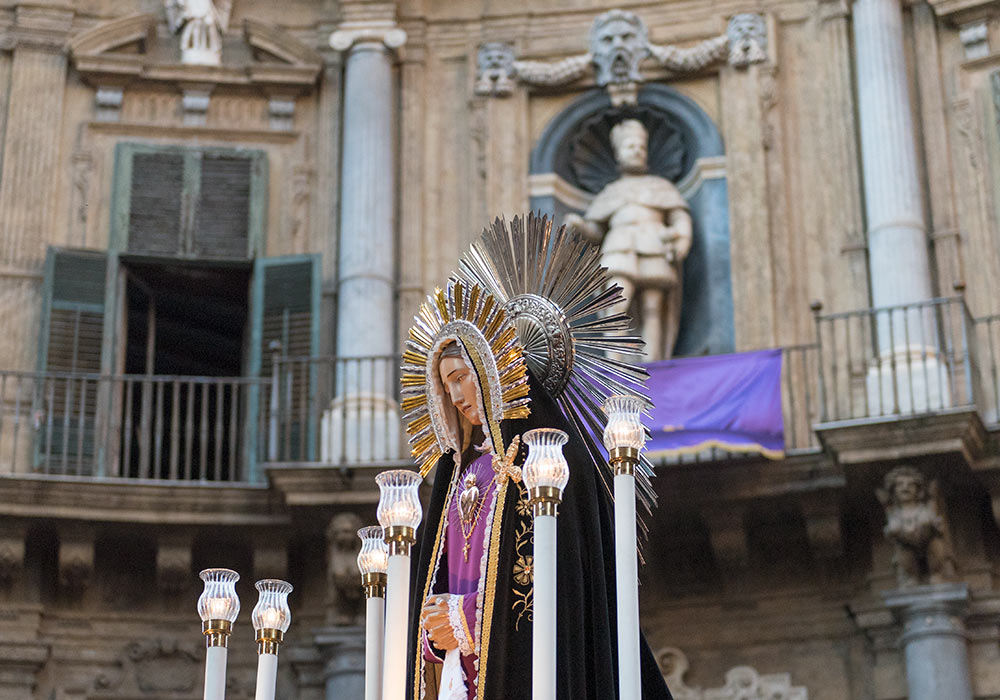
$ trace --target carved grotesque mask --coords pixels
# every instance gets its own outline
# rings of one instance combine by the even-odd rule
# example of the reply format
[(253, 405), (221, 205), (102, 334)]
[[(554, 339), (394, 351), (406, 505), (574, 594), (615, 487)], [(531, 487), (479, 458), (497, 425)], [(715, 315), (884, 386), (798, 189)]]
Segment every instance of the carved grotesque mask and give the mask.
[(591, 53), (596, 71), (596, 80), (599, 85), (618, 84), (642, 81), (639, 68), (641, 62), (649, 53), (648, 37), (645, 25), (634, 13), (618, 10), (614, 10), (601, 15), (595, 20), (591, 30), (590, 41)]
[(767, 38), (765, 21), (763, 16), (750, 13), (743, 13), (732, 16), (728, 26), (729, 60), (731, 65), (740, 67), (766, 60), (766, 52)]
[(482, 44), (479, 48), (477, 56), (477, 81), (476, 88), (477, 94), (507, 95), (513, 91), (513, 82), (512, 77), (514, 58), (513, 48), (508, 44), (500, 42), (490, 42)]

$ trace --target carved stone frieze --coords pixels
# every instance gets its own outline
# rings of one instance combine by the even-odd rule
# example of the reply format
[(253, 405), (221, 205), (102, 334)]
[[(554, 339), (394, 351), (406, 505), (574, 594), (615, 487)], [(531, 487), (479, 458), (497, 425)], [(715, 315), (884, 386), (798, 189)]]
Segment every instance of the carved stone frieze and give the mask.
[(134, 697), (138, 694), (170, 695), (179, 694), (184, 697), (196, 690), (201, 677), (203, 665), (203, 653), (195, 642), (187, 640), (182, 641), (171, 637), (137, 640), (129, 643), (119, 656), (113, 668), (99, 673), (93, 681), (93, 690), (102, 697)]
[(674, 75), (700, 71), (727, 58), (732, 65), (742, 67), (767, 60), (767, 34), (764, 16), (746, 13), (733, 16), (726, 34), (704, 40), (693, 46), (682, 48), (670, 45), (658, 45), (650, 42), (645, 22), (633, 12), (616, 9), (604, 13), (595, 18), (589, 34), (589, 51), (552, 62), (516, 59), (512, 45), (504, 42), (487, 42), (480, 46), (477, 55), (476, 95), (507, 96), (511, 94), (516, 83), (537, 87), (569, 85), (592, 72), (596, 84), (607, 89), (615, 105), (636, 104), (638, 89), (645, 79), (640, 68), (645, 61), (651, 60)]
[(804, 687), (792, 686), (790, 673), (760, 674), (753, 667), (742, 665), (731, 668), (725, 675), (725, 686), (705, 689), (687, 686), (684, 677), (689, 668), (689, 662), (683, 651), (675, 647), (666, 647), (657, 654), (657, 661), (675, 700), (808, 700), (808, 690)]
[(187, 542), (167, 542), (161, 541), (158, 545), (156, 558), (157, 576), (157, 582), (160, 593), (167, 597), (175, 597), (189, 590), (193, 579), (191, 545)]

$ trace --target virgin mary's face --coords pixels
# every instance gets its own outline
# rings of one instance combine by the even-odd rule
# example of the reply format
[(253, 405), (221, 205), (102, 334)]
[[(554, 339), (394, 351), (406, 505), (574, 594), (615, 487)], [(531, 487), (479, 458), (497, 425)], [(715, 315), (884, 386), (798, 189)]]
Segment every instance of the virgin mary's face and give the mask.
[(477, 387), (471, 370), (462, 357), (445, 357), (440, 360), (439, 371), (442, 383), (452, 402), (461, 414), (473, 425), (481, 425), (482, 421), (480, 417), (476, 395)]

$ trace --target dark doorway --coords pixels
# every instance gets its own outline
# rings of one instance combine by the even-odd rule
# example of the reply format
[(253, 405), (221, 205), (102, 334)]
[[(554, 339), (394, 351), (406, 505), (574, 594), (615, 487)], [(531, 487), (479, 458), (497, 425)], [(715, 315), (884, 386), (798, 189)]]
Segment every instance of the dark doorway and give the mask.
[(244, 386), (238, 380), (244, 374), (251, 264), (202, 264), (197, 262), (126, 257), (122, 262), (125, 282), (123, 370), (126, 377), (121, 386), (122, 416), (121, 474), (135, 478), (215, 480), (236, 480), (245, 404)]

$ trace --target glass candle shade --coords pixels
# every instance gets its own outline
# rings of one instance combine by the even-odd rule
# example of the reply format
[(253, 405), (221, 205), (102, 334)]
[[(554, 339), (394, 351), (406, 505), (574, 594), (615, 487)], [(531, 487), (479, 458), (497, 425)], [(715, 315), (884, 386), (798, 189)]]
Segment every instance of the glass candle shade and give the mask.
[(362, 543), (357, 559), (360, 572), (363, 576), (371, 574), (385, 574), (387, 569), (388, 553), (388, 547), (385, 541), (383, 528), (379, 526), (368, 526), (357, 531)]
[(608, 419), (603, 436), (604, 445), (609, 452), (616, 449), (627, 448), (638, 452), (644, 446), (646, 438), (645, 429), (641, 421), (641, 413), (645, 404), (639, 397), (632, 395), (616, 395), (607, 398), (603, 407)]
[(569, 478), (569, 467), (561, 449), (568, 441), (568, 435), (561, 430), (549, 428), (538, 428), (526, 432), (522, 437), (524, 443), (528, 445), (529, 451), (523, 467), (522, 473), (525, 484), (530, 492), (548, 488), (558, 491), (560, 498)]
[(287, 632), (291, 621), (291, 614), (288, 602), (288, 595), (294, 589), (290, 583), (276, 579), (264, 579), (256, 582), (255, 586), (259, 593), (258, 601), (252, 612), (252, 623), (255, 631), (268, 630), (278, 630), (283, 634)]
[(380, 498), (377, 510), (377, 517), (383, 529), (404, 527), (415, 530), (421, 521), (422, 511), (418, 493), (422, 478), (418, 472), (400, 469), (384, 471), (377, 475), (375, 480), (380, 489)]
[(224, 620), (233, 623), (236, 619), (240, 610), (240, 602), (235, 589), (235, 584), (240, 578), (238, 573), (232, 570), (223, 568), (214, 568), (201, 571), (199, 575), (204, 582), (204, 589), (198, 600), (198, 612), (203, 622)]

